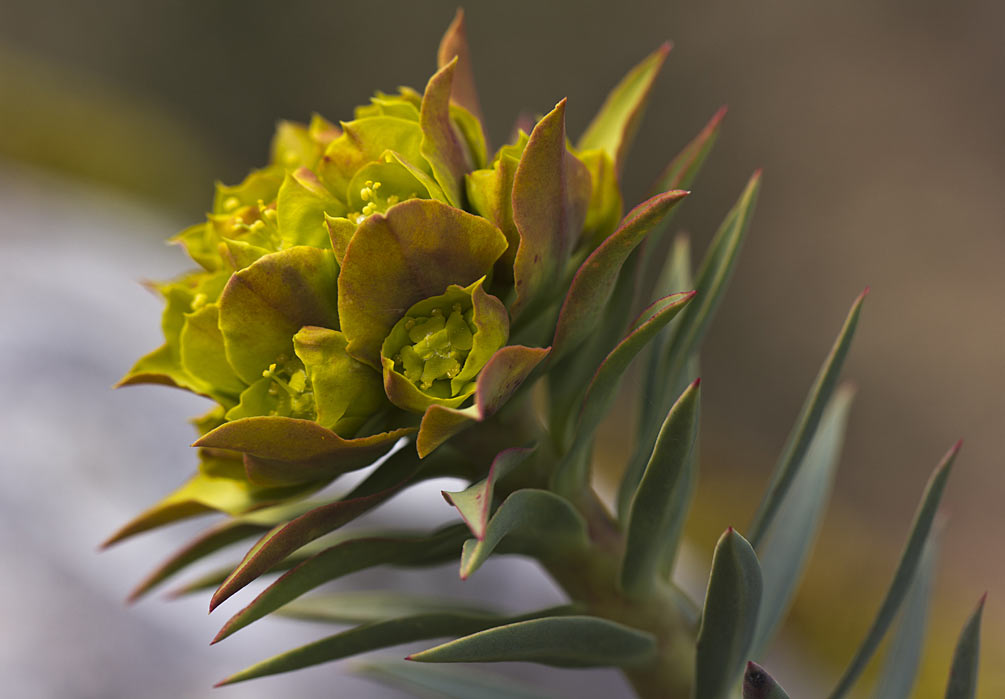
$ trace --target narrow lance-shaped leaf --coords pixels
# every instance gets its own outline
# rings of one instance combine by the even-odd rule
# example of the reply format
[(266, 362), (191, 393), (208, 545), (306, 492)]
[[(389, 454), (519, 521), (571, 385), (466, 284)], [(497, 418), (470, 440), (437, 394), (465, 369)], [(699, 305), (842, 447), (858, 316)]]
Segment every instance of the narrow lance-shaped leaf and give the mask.
[(877, 699), (909, 699), (916, 682), (924, 643), (941, 530), (941, 522), (937, 520), (922, 553), (918, 571), (905, 599), (892, 633), (892, 637), (885, 654), (883, 669), (873, 696)]
[(511, 618), (469, 612), (439, 613), (424, 614), (376, 622), (356, 627), (292, 650), (256, 664), (221, 681), (216, 686), (227, 685), (260, 677), (287, 672), (343, 658), (378, 649), (415, 641), (474, 633), (481, 630), (502, 624), (512, 623), (545, 615), (549, 616), (570, 612), (569, 607), (548, 609)]
[[(650, 191), (652, 194), (673, 189), (689, 189), (696, 178), (716, 142), (727, 110), (725, 106), (718, 110), (703, 128), (671, 161), (657, 179)], [(654, 286), (661, 275), (663, 267), (670, 254), (672, 240), (666, 233), (675, 212), (672, 212), (651, 234), (637, 254), (644, 258), (638, 276), (637, 295), (640, 303), (645, 303), (648, 299), (673, 291), (679, 291), (690, 287), (678, 287), (654, 293)]]
[(577, 144), (579, 151), (597, 148), (606, 151), (614, 162), (618, 174), (622, 171), (625, 157), (637, 130), (652, 86), (671, 48), (670, 43), (664, 43), (625, 76), (611, 92)]
[(754, 634), (762, 590), (761, 574), (755, 553), (747, 541), (730, 527), (719, 540), (715, 549), (696, 647), (695, 696), (704, 699), (722, 699), (729, 696), (746, 661)]
[(422, 662), (531, 662), (562, 667), (618, 666), (631, 665), (650, 659), (656, 647), (653, 635), (606, 619), (586, 616), (566, 616), (562, 617), (549, 617), (499, 626), (411, 655), (407, 659)]
[(764, 668), (753, 662), (748, 662), (743, 684), (743, 699), (789, 699), (788, 695), (768, 673)]
[(537, 123), (525, 148), (515, 174), (512, 195), (513, 217), (520, 239), (514, 263), (514, 279), (516, 299), (510, 311), (514, 319), (530, 305), (550, 296), (550, 292), (561, 279), (565, 264), (576, 243), (585, 215), (591, 189), (589, 172), (583, 164), (568, 152), (565, 133), (565, 99)]
[(967, 622), (960, 636), (955, 650), (946, 693), (946, 699), (974, 699), (976, 695), (980, 649), (980, 631), (982, 614), (987, 595), (985, 594), (981, 598), (977, 608)]
[(638, 484), (655, 441), (661, 421), (670, 407), (674, 395), (671, 391), (678, 382), (692, 355), (697, 351), (728, 284), (753, 213), (760, 184), (760, 170), (753, 175), (743, 193), (718, 230), (707, 252), (697, 276), (695, 287), (697, 299), (675, 325), (655, 375), (646, 378), (657, 387), (660, 396), (654, 404), (646, 406), (640, 417), (636, 447), (621, 485), (623, 497), (618, 501), (627, 503)]
[(463, 200), (464, 174), (472, 169), (472, 165), (468, 160), (459, 135), (451, 122), (449, 105), (452, 82), (458, 59), (454, 58), (430, 78), (422, 100), (420, 122), (423, 134), (420, 150), (430, 165), (437, 183), (441, 186), (451, 205), (461, 207)]
[(471, 670), (461, 667), (450, 667), (410, 663), (395, 659), (354, 664), (353, 672), (371, 680), (421, 696), (433, 696), (443, 699), (470, 699), (474, 697), (481, 699), (549, 699), (548, 695), (509, 676), (495, 676), (482, 670)]
[(954, 460), (963, 442), (958, 442), (947, 454), (930, 478), (912, 526), (909, 537), (890, 586), (877, 614), (864, 639), (834, 690), (829, 694), (829, 699), (838, 699), (848, 693), (878, 647), (895, 616), (915, 577), (926, 542)]
[(764, 592), (752, 655), (759, 658), (787, 610), (800, 582), (805, 565), (811, 553), (827, 506), (839, 460), (847, 419), (855, 389), (844, 385), (837, 390), (825, 409), (818, 428), (804, 459), (804, 463), (780, 507), (777, 515), (757, 550), (764, 581)]
[(773, 473), (771, 482), (751, 525), (751, 540), (755, 547), (759, 546), (778, 511), (790, 486), (805, 463), (804, 459), (821, 419), (825, 407), (835, 389), (857, 325), (863, 301), (869, 290), (867, 287), (854, 302), (835, 343), (820, 369), (806, 399)]
[[(420, 468), (413, 454), (407, 449), (401, 449), (393, 454), (372, 474), (344, 498), (318, 506), (276, 526), (257, 542), (214, 594), (210, 603), (210, 611), (248, 584), (273, 567), (291, 553), (303, 546), (341, 527), (392, 497), (416, 476)], [(427, 462), (426, 469), (436, 464)]]
[(438, 67), (442, 68), (448, 64), (456, 57), (458, 61), (456, 68), (451, 91), (451, 98), (472, 113), (481, 122), (482, 116), (475, 83), (469, 47), (467, 40), (463, 8), (458, 8), (455, 17), (442, 37), (437, 54)]
[(228, 621), (212, 641), (216, 643), (322, 584), (357, 571), (380, 565), (429, 565), (443, 562), (457, 555), (465, 534), (464, 526), (450, 526), (427, 537), (373, 538), (353, 539), (333, 546), (305, 561), (275, 581), (248, 605)]
[(462, 579), (468, 578), (499, 547), (508, 552), (516, 552), (532, 555), (540, 555), (556, 551), (567, 551), (586, 546), (586, 524), (582, 517), (568, 501), (552, 492), (543, 490), (523, 489), (512, 493), (502, 504), (489, 522), (482, 540), (470, 539), (464, 543), (461, 561), (460, 575)]
[(654, 335), (676, 316), (694, 298), (694, 292), (676, 294), (660, 299), (642, 313), (627, 336), (609, 353), (595, 373), (584, 397), (576, 428), (574, 445), (556, 468), (553, 479), (555, 489), (563, 493), (576, 493), (587, 485), (588, 479), (586, 456), (592, 443), (592, 436), (613, 401), (620, 379), (632, 361)]
[(471, 602), (448, 598), (425, 597), (398, 592), (362, 590), (312, 595), (301, 597), (280, 608), (276, 613), (282, 616), (305, 620), (342, 624), (363, 623), (388, 620), (400, 617), (432, 613), (471, 613), (488, 615), (499, 614), (496, 610)]
[(524, 461), (534, 450), (526, 448), (512, 448), (500, 452), (495, 458), (485, 479), (460, 492), (441, 491), (447, 502), (456, 508), (474, 536), (480, 540), (484, 539), (492, 505), (495, 483)]
[(579, 267), (566, 294), (558, 319), (552, 344), (552, 361), (556, 361), (589, 335), (601, 317), (596, 310), (604, 307), (610, 298), (623, 265), (631, 253), (645, 237), (687, 193), (680, 190), (673, 190), (656, 196), (633, 209), (625, 218), (617, 230), (604, 240)]
[(633, 499), (629, 518), (620, 580), (623, 590), (630, 595), (642, 595), (656, 583), (662, 570), (661, 561), (675, 551), (680, 538), (690, 496), (690, 484), (692, 480), (693, 454), (698, 432), (699, 380), (695, 380), (674, 405), (665, 420), (648, 466)]

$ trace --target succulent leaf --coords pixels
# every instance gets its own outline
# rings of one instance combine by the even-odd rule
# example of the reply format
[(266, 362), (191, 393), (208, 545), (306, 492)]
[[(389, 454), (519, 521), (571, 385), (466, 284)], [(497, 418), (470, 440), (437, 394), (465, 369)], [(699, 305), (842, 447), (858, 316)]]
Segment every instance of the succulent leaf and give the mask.
[(365, 624), (276, 656), (252, 666), (221, 681), (217, 686), (222, 686), (255, 678), (299, 669), (378, 649), (415, 641), (474, 633), (484, 629), (546, 615), (565, 613), (568, 608), (553, 608), (514, 617), (508, 617), (467, 612), (439, 613), (429, 613)]
[(368, 661), (354, 665), (354, 674), (421, 696), (433, 696), (443, 699), (470, 699), (474, 697), (481, 699), (549, 699), (548, 695), (541, 693), (532, 686), (520, 682), (509, 676), (494, 676), (482, 670), (474, 671), (458, 667), (427, 665), (394, 660)]
[(629, 596), (638, 596), (650, 590), (661, 575), (664, 560), (673, 558), (681, 536), (694, 481), (694, 453), (698, 432), (700, 395), (699, 380), (695, 380), (678, 399), (667, 415), (646, 470), (632, 501), (629, 516), (620, 576), (621, 587)]
[(761, 574), (756, 555), (748, 542), (730, 527), (720, 538), (715, 548), (710, 576), (696, 644), (696, 664), (694, 687), (694, 696), (704, 699), (724, 699), (733, 691), (735, 682), (746, 662), (753, 639), (762, 592)]
[(910, 699), (920, 665), (925, 636), (941, 533), (940, 521), (936, 520), (921, 556), (918, 570), (904, 600), (898, 619), (891, 632), (892, 637), (885, 654), (882, 671), (873, 696), (877, 699)]
[(654, 303), (637, 319), (628, 335), (610, 352), (596, 371), (583, 399), (575, 432), (576, 438), (573, 449), (569, 451), (557, 467), (553, 479), (554, 488), (563, 493), (577, 493), (588, 483), (588, 473), (584, 470), (587, 463), (584, 455), (592, 441), (592, 437), (614, 398), (621, 377), (635, 357), (653, 336), (680, 312), (694, 298), (694, 292), (671, 295)]
[(321, 248), (327, 247), (328, 235), (325, 225), (325, 215), (335, 217), (344, 216), (347, 210), (345, 204), (327, 190), (313, 171), (305, 167), (287, 174), (277, 194), (277, 227), (283, 247), (302, 245)]
[(441, 491), (447, 502), (456, 508), (476, 539), (484, 540), (493, 502), (494, 489), (496, 482), (522, 463), (534, 450), (533, 448), (510, 448), (499, 453), (492, 462), (487, 477), (483, 480), (459, 492)]
[(833, 691), (828, 695), (830, 699), (839, 699), (847, 694), (875, 652), (897, 613), (917, 573), (922, 555), (953, 463), (961, 445), (960, 441), (950, 449), (930, 477), (910, 531), (909, 537), (890, 586), (876, 615), (865, 637)]
[(665, 43), (628, 73), (611, 92), (577, 144), (579, 150), (602, 149), (610, 156), (619, 174), (623, 168), (624, 160), (636, 132), (652, 86), (671, 48), (670, 43)]
[(830, 496), (844, 438), (844, 432), (854, 393), (850, 386), (841, 386), (829, 401), (804, 459), (804, 463), (779, 508), (778, 514), (757, 549), (764, 582), (764, 591), (752, 655), (758, 658), (784, 616), (797, 589), (817, 536)]
[(601, 618), (586, 616), (554, 616), (497, 626), (408, 656), (409, 660), (424, 662), (531, 662), (562, 667), (586, 667), (632, 665), (650, 659), (656, 647), (655, 640), (651, 634)]
[(437, 58), (438, 67), (443, 68), (456, 58), (457, 64), (451, 90), (451, 99), (468, 110), (478, 121), (482, 121), (482, 117), (466, 33), (463, 9), (459, 8), (453, 20), (444, 34), (438, 47)]
[(569, 501), (547, 490), (524, 489), (513, 493), (502, 503), (487, 525), (482, 539), (470, 539), (464, 543), (461, 559), (460, 576), (465, 580), (478, 569), (504, 541), (506, 552), (538, 556), (547, 555), (559, 551), (568, 552), (586, 545), (586, 523)]
[(835, 389), (857, 325), (863, 301), (868, 288), (855, 300), (835, 343), (819, 371), (810, 390), (773, 474), (771, 482), (751, 525), (751, 540), (758, 548), (782, 503), (786, 493), (799, 471), (806, 463), (805, 457), (819, 424), (826, 405)]
[(276, 613), (285, 617), (339, 624), (356, 624), (395, 619), (399, 617), (433, 613), (470, 613), (486, 615), (500, 614), (497, 610), (490, 609), (483, 605), (450, 598), (426, 597), (397, 592), (364, 590), (360, 591), (345, 591), (300, 597), (279, 609)]
[(789, 699), (788, 695), (768, 673), (760, 666), (753, 662), (748, 662), (743, 684), (743, 699)]
[(459, 552), (467, 529), (461, 525), (453, 525), (431, 535), (391, 538), (366, 538), (352, 539), (335, 545), (304, 561), (271, 584), (247, 606), (228, 620), (212, 642), (218, 642), (320, 585), (352, 573), (379, 565), (420, 566), (439, 564), (454, 558)]
[(965, 625), (956, 646), (946, 693), (946, 699), (974, 699), (976, 695), (980, 646), (980, 631), (982, 615), (986, 597), (986, 593), (982, 597), (976, 609)]
[(619, 512), (625, 513), (631, 496), (638, 484), (655, 441), (660, 423), (668, 410), (674, 394), (670, 393), (681, 379), (688, 363), (700, 344), (723, 295), (732, 273), (754, 209), (760, 182), (760, 172), (753, 175), (744, 191), (721, 225), (711, 243), (697, 275), (695, 287), (698, 299), (679, 320), (659, 360), (658, 372), (645, 378), (662, 393), (654, 403), (645, 405), (640, 417), (636, 446), (622, 481), (619, 493)]

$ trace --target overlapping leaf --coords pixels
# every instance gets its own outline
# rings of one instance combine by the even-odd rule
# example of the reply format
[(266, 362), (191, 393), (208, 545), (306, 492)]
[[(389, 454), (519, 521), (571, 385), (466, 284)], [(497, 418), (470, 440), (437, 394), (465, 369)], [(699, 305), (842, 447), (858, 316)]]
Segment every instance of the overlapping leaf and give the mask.
[(946, 699), (974, 699), (976, 695), (980, 646), (980, 631), (982, 615), (987, 593), (982, 597), (976, 609), (965, 625), (955, 648), (946, 694)]
[(499, 626), (408, 656), (408, 659), (423, 662), (499, 662), (522, 661), (562, 667), (622, 666), (636, 664), (650, 659), (656, 648), (655, 638), (651, 634), (601, 618), (586, 616), (553, 616)]
[(941, 497), (952, 466), (961, 444), (957, 443), (947, 454), (931, 476), (913, 522), (908, 540), (887, 593), (865, 637), (833, 691), (828, 695), (830, 699), (839, 699), (848, 693), (875, 652), (897, 613), (917, 573), (925, 543), (929, 536)]
[(694, 696), (704, 699), (725, 699), (732, 691), (747, 658), (753, 640), (762, 591), (761, 575), (756, 556), (748, 542), (730, 527), (720, 538), (715, 549), (696, 647)]

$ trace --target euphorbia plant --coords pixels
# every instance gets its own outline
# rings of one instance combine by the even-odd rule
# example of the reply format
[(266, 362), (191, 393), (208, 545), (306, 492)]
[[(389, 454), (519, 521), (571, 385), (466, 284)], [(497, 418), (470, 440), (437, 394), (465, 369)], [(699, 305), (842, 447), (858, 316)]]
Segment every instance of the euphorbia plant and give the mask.
[[(224, 680), (224, 684), (313, 665), (388, 646), (446, 637), (455, 639), (408, 656), (422, 663), (528, 661), (561, 666), (618, 666), (642, 697), (721, 699), (742, 689), (745, 697), (784, 697), (779, 685), (756, 663), (791, 600), (827, 500), (851, 395), (836, 382), (859, 317), (863, 294), (855, 303), (806, 401), (753, 523), (742, 532), (728, 528), (715, 548), (705, 600), (692, 600), (671, 580), (696, 476), (700, 390), (695, 357), (731, 274), (753, 211), (761, 178), (756, 172), (717, 232), (693, 279), (687, 240), (668, 240), (665, 230), (717, 138), (722, 111), (670, 162), (649, 199), (624, 214), (620, 178), (647, 96), (669, 48), (664, 45), (627, 74), (574, 145), (565, 133), (565, 100), (490, 156), (483, 130), (460, 14), (439, 46), (439, 68), (422, 92), (378, 93), (347, 122), (281, 123), (274, 139), (270, 164), (234, 186), (218, 186), (211, 214), (175, 237), (200, 268), (156, 287), (165, 298), (163, 346), (139, 360), (121, 383), (162, 383), (196, 392), (214, 404), (196, 423), (199, 470), (186, 484), (125, 526), (109, 542), (195, 515), (218, 512), (227, 516), (168, 559), (135, 590), (134, 599), (221, 547), (259, 537), (239, 563), (186, 589), (214, 588), (211, 609), (262, 575), (283, 574), (221, 628), (218, 641), (275, 610), (360, 625), (250, 667)], [(568, 595), (568, 605), (514, 616), (386, 591), (362, 598), (304, 595), (324, 583), (375, 565), (426, 566), (459, 559), (461, 578), (471, 577), (492, 553), (516, 553), (535, 558)], [(902, 620), (917, 618), (926, 605), (921, 584), (933, 565), (932, 522), (956, 448), (932, 476), (890, 590), (869, 633), (831, 697), (849, 691), (903, 606)], [(594, 436), (630, 363), (642, 356), (644, 383), (632, 458), (626, 466), (614, 513), (604, 506), (590, 483)], [(466, 478), (469, 488), (444, 495), (458, 513), (457, 522), (436, 531), (348, 537), (337, 530), (415, 483), (442, 476)], [(884, 669), (884, 698), (908, 695), (916, 668), (918, 639), (901, 630), (895, 640), (908, 648)], [(947, 697), (974, 696), (977, 615), (962, 636)], [(391, 454), (354, 488), (340, 497), (311, 498), (337, 478)], [(431, 680), (421, 667), (372, 666), (371, 671), (422, 686)], [(439, 674), (437, 687), (456, 696), (475, 696), (470, 677)]]

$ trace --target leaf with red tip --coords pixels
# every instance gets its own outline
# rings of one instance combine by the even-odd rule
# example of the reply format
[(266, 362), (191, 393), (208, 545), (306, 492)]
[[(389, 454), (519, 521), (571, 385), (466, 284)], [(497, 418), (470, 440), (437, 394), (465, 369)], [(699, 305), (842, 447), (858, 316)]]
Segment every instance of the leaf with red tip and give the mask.
[(384, 454), (402, 437), (412, 432), (412, 428), (404, 428), (374, 435), (352, 439), (345, 439), (313, 421), (293, 418), (261, 416), (245, 418), (225, 423), (200, 438), (193, 446), (237, 451), (244, 454), (248, 477), (258, 484), (286, 484), (328, 480), (368, 465)]
[(524, 150), (515, 174), (513, 188), (513, 218), (521, 240), (514, 260), (514, 280), (516, 296), (510, 314), (515, 318), (531, 304), (542, 302), (542, 297), (548, 297), (563, 277), (563, 270), (580, 234), (591, 192), (590, 174), (586, 167), (568, 151), (566, 143), (564, 99), (554, 109), (537, 123)]
[(564, 493), (578, 493), (588, 482), (588, 460), (584, 457), (592, 443), (593, 434), (610, 407), (622, 376), (635, 357), (657, 333), (679, 313), (694, 298), (694, 292), (672, 294), (659, 300), (646, 309), (634, 323), (631, 330), (607, 356), (595, 372), (583, 399), (575, 432), (574, 445), (559, 464), (553, 476), (553, 484), (558, 491)]
[(482, 117), (466, 33), (463, 9), (459, 8), (454, 18), (444, 34), (439, 45), (437, 55), (438, 68), (443, 68), (456, 58), (457, 64), (451, 91), (451, 98), (469, 111), (481, 122)]
[(710, 245), (697, 275), (695, 286), (697, 298), (674, 325), (658, 360), (655, 373), (645, 377), (645, 381), (657, 389), (654, 403), (644, 405), (639, 421), (635, 448), (623, 478), (618, 500), (620, 514), (624, 515), (650, 455), (661, 423), (673, 400), (673, 389), (689, 378), (684, 373), (701, 343), (727, 287), (752, 216), (759, 189), (760, 171), (753, 175), (744, 191), (721, 225)]
[(409, 449), (403, 448), (393, 454), (372, 474), (344, 498), (319, 506), (275, 527), (254, 546), (213, 595), (210, 605), (210, 612), (232, 595), (276, 565), (296, 550), (352, 521), (364, 513), (386, 501), (409, 484), (448, 473), (448, 462), (432, 460), (420, 463)]
[(751, 541), (755, 547), (759, 547), (780, 507), (789, 488), (806, 461), (805, 457), (818, 428), (826, 406), (836, 388), (842, 367), (852, 342), (864, 299), (867, 293), (867, 288), (855, 300), (831, 350), (825, 359), (809, 392), (773, 474), (772, 479), (751, 525)]
[(622, 266), (636, 247), (654, 227), (660, 223), (670, 210), (689, 193), (675, 189), (656, 196), (633, 209), (624, 219), (618, 229), (605, 240), (578, 268), (563, 302), (557, 323), (553, 343), (552, 361), (556, 361), (589, 335), (600, 319), (599, 309), (603, 308), (610, 298)]
[(616, 170), (620, 173), (623, 168), (625, 157), (637, 130), (652, 86), (671, 48), (670, 43), (664, 43), (625, 76), (611, 92), (577, 144), (579, 150), (598, 148), (607, 151), (615, 164)]
[(571, 612), (571, 607), (558, 607), (511, 617), (465, 611), (430, 613), (380, 621), (359, 626), (268, 659), (231, 676), (216, 685), (221, 686), (256, 678), (295, 670), (387, 647), (415, 641), (468, 634), (496, 626), (546, 616)]
[(633, 498), (628, 519), (624, 553), (620, 574), (620, 586), (630, 596), (644, 596), (662, 579), (663, 561), (674, 557), (681, 536), (695, 480), (694, 467), (694, 454), (698, 431), (700, 395), (699, 380), (695, 380), (678, 399), (668, 414), (643, 477)]
[(765, 588), (752, 655), (759, 657), (783, 619), (800, 584), (804, 568), (811, 554), (830, 496), (844, 440), (845, 427), (855, 391), (849, 386), (840, 386), (828, 403), (798, 474), (781, 505), (777, 516), (758, 547), (758, 556), (761, 566)]
[(439, 564), (458, 556), (467, 531), (463, 525), (454, 525), (428, 536), (385, 538), (370, 537), (350, 540), (335, 545), (301, 563), (271, 584), (246, 607), (232, 617), (222, 628), (212, 642), (218, 642), (318, 586), (349, 574), (379, 565), (424, 566)]
[(767, 672), (764, 668), (753, 662), (748, 662), (743, 684), (743, 699), (790, 699), (781, 687)]
[(861, 674), (878, 647), (895, 617), (917, 573), (922, 555), (953, 463), (962, 443), (958, 442), (950, 450), (930, 477), (910, 531), (909, 537), (889, 588), (869, 630), (834, 690), (828, 695), (830, 699), (839, 699), (847, 694)]
[(434, 200), (412, 199), (392, 207), (386, 215), (374, 214), (361, 223), (346, 251), (338, 281), (339, 312), (350, 355), (380, 370), (380, 347), (389, 331), (412, 305), (424, 299), (442, 294), (450, 284), (468, 286), (488, 273), (495, 261), (507, 247), (506, 237), (486, 220)]
[(430, 79), (423, 96), (420, 114), (420, 124), (423, 134), (420, 151), (430, 165), (437, 183), (442, 187), (451, 205), (459, 207), (463, 204), (464, 174), (472, 169), (472, 164), (469, 160), (460, 135), (451, 121), (450, 108), (451, 87), (458, 58), (441, 67)]
[(409, 660), (440, 663), (455, 662), (531, 662), (560, 667), (595, 667), (628, 666), (650, 660), (656, 649), (656, 641), (652, 634), (605, 619), (588, 616), (552, 616), (494, 627), (409, 656)]
[[(672, 160), (657, 179), (651, 190), (653, 194), (674, 189), (689, 189), (697, 176), (717, 140), (726, 111), (726, 107), (721, 107), (694, 139), (687, 144)], [(670, 254), (672, 241), (665, 233), (675, 212), (671, 212), (655, 230), (651, 233), (639, 254), (644, 258), (640, 268), (639, 290), (641, 299), (653, 298), (655, 285)], [(689, 287), (679, 287), (655, 292), (656, 296)]]
[(424, 458), (457, 433), (474, 423), (483, 421), (493, 415), (508, 401), (535, 369), (549, 354), (551, 348), (534, 348), (517, 345), (500, 348), (486, 363), (478, 377), (474, 405), (464, 409), (450, 408), (440, 405), (430, 405), (424, 415), (415, 441), (419, 456)]
[(715, 548), (705, 601), (696, 646), (694, 696), (704, 699), (724, 699), (730, 695), (747, 658), (753, 639), (762, 592), (762, 580), (756, 555), (747, 541), (730, 527), (720, 538)]
[(470, 539), (464, 543), (460, 573), (461, 579), (466, 579), (486, 561), (505, 540), (505, 552), (537, 556), (544, 556), (557, 551), (568, 551), (587, 546), (585, 522), (569, 501), (550, 491), (531, 489), (522, 489), (511, 494), (500, 506), (487, 525), (482, 539)]
[(980, 633), (981, 621), (987, 594), (986, 592), (981, 598), (976, 609), (968, 620), (960, 636), (956, 646), (946, 692), (945, 699), (975, 699), (978, 681), (978, 670), (980, 651)]
[(448, 503), (457, 508), (462, 518), (476, 538), (480, 540), (484, 539), (492, 504), (495, 483), (523, 462), (534, 450), (533, 448), (510, 448), (499, 453), (492, 462), (487, 477), (483, 480), (460, 492), (441, 491)]

